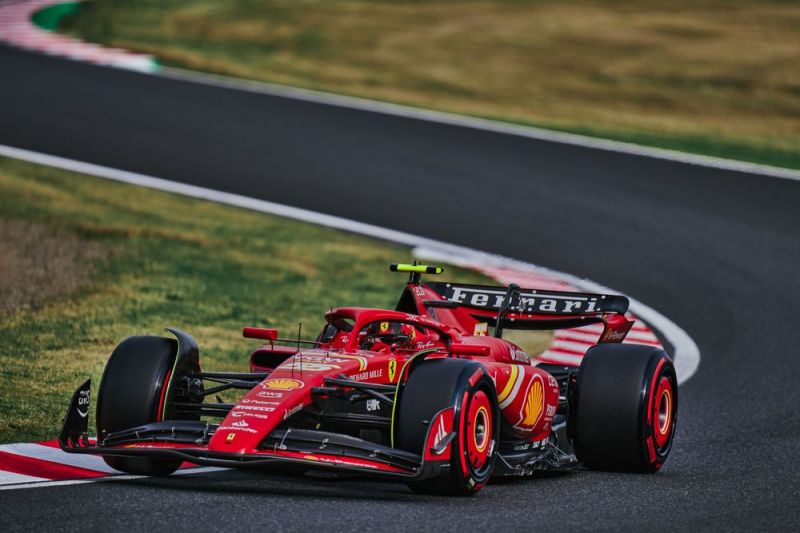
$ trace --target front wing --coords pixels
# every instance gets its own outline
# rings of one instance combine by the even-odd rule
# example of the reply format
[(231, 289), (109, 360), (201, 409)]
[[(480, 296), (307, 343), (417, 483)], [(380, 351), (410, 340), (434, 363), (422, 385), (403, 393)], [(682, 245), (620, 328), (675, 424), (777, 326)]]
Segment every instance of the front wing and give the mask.
[[(86, 380), (73, 394), (59, 439), (61, 449), (69, 453), (109, 456), (172, 459), (207, 466), (249, 468), (289, 467), (300, 470), (319, 469), (349, 472), (364, 475), (397, 478), (412, 481), (438, 476), (443, 468), (449, 468), (449, 461), (430, 461), (421, 456), (346, 435), (313, 430), (293, 429), (274, 430), (264, 441), (264, 448), (248, 453), (228, 453), (210, 450), (206, 444), (216, 426), (206, 422), (185, 420), (158, 422), (110, 434), (100, 443), (88, 438), (88, 415), (90, 404), (90, 381)], [(425, 442), (431, 442), (431, 429)]]

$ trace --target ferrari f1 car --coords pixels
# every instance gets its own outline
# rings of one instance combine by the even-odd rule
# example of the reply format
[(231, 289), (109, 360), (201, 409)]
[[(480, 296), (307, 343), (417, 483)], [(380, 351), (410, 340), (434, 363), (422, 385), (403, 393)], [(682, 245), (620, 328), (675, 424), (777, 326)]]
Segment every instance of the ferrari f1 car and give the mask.
[[(90, 381), (80, 386), (73, 395), (60, 436), (60, 446), (65, 452), (101, 455), (110, 467), (133, 474), (169, 475), (185, 461), (202, 465), (307, 471), (323, 469), (402, 479), (415, 491), (463, 495), (476, 494), (492, 476), (522, 476), (541, 470), (563, 470), (577, 467), (630, 472), (656, 472), (670, 453), (675, 431), (678, 387), (672, 361), (663, 350), (647, 345), (621, 344), (633, 323), (625, 317), (629, 301), (624, 296), (471, 285), (420, 281), (422, 273), (441, 273), (439, 266), (391, 265), (392, 270), (411, 274), (395, 310), (340, 307), (327, 312), (322, 330), (315, 340), (281, 339), (275, 329), (244, 327), (244, 337), (265, 341), (250, 354), (250, 373), (201, 371), (198, 346), (189, 334), (168, 327), (171, 337), (137, 336), (124, 340), (111, 354), (100, 383), (96, 412), (97, 440), (89, 438)], [(540, 364), (502, 334), (507, 329), (554, 329), (575, 327), (593, 323), (605, 325), (598, 344), (589, 349), (579, 366)], [(225, 403), (219, 394), (238, 389), (239, 401)]]

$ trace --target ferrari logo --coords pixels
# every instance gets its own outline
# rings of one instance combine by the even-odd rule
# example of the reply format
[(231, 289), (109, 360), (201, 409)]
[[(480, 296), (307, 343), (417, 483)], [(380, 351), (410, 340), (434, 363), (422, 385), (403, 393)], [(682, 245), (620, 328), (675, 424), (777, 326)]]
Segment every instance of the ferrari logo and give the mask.
[(379, 328), (380, 332), (382, 333), (386, 333), (389, 329), (389, 323), (387, 322), (381, 322)]
[(236, 434), (234, 433), (228, 433), (227, 437), (226, 438), (226, 443), (231, 443), (235, 438)]
[(538, 422), (542, 415), (544, 404), (544, 400), (543, 383), (540, 377), (536, 375), (528, 392), (523, 409), (523, 417), (520, 425), (527, 427), (532, 427)]
[(390, 382), (394, 382), (395, 378), (397, 363), (398, 362), (394, 359), (390, 359), (388, 363), (388, 372), (389, 380)]

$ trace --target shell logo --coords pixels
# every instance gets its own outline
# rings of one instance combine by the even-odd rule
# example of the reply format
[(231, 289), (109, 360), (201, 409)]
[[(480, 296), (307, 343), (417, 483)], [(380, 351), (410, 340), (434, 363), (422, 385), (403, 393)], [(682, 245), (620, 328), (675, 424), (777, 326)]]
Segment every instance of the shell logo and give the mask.
[(299, 380), (286, 378), (276, 378), (274, 379), (269, 379), (263, 382), (262, 385), (263, 388), (271, 389), (284, 390), (291, 390), (301, 388), (304, 386), (304, 382)]
[(526, 397), (522, 410), (522, 418), (519, 425), (523, 426), (527, 428), (531, 428), (537, 424), (543, 414), (544, 408), (544, 388), (542, 379), (539, 375), (535, 375)]

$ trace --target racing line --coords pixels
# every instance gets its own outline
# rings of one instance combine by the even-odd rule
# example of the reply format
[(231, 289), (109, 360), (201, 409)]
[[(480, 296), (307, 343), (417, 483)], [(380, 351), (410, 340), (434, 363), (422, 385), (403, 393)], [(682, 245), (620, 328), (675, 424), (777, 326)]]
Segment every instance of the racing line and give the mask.
[(506, 529), (715, 529), (792, 528), (798, 522), (798, 437), (800, 433), (796, 314), (800, 292), (800, 185), (797, 181), (614, 150), (318, 102), (167, 77), (96, 67), (0, 47), (0, 144), (305, 209), (538, 264), (595, 280), (631, 295), (677, 322), (696, 342), (704, 358), (695, 376), (681, 387), (679, 428), (673, 452), (664, 470), (654, 477), (588, 472), (494, 484), (470, 500), (420, 498), (399, 484), (358, 479), (335, 481), (228, 471), (160, 479), (146, 478), (3, 492), (0, 501), (4, 528), (78, 527), (90, 516), (98, 527), (123, 520), (130, 528), (304, 529), (339, 526), (343, 529), (457, 529), (499, 527)]

